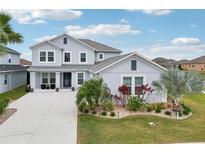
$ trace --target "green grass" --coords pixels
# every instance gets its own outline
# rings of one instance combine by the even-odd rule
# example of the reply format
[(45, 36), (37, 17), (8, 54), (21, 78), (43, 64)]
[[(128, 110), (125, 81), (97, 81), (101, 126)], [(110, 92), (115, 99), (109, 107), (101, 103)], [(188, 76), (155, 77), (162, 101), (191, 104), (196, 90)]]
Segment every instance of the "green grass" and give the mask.
[(4, 102), (6, 100), (4, 99), (10, 98), (11, 100), (15, 100), (21, 97), (26, 94), (25, 87), (26, 86), (22, 86), (20, 87), (19, 87), (10, 91), (0, 94), (0, 102)]
[[(205, 94), (200, 94), (198, 95), (189, 95), (184, 98), (185, 104), (192, 108), (193, 116), (185, 120), (180, 121), (153, 116), (131, 116), (121, 119), (108, 119), (104, 118), (85, 115), (78, 116), (78, 143), (169, 143), (192, 142), (205, 142)], [(152, 127), (147, 123), (151, 121), (157, 124), (156, 127)]]

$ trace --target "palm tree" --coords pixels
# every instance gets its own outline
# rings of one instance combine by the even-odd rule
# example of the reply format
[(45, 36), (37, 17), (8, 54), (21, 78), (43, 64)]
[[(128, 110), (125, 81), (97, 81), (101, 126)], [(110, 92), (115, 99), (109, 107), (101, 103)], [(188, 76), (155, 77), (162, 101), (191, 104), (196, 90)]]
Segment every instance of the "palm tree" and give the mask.
[(10, 22), (12, 18), (11, 17), (11, 16), (3, 12), (0, 12), (0, 55), (1, 55), (5, 54), (5, 50), (4, 46), (8, 45), (10, 43), (14, 44), (15, 43), (22, 43), (23, 41), (23, 36), (21, 34), (14, 31), (13, 30), (9, 22)]
[(201, 92), (202, 88), (202, 82), (203, 80), (199, 74), (195, 72), (187, 72), (177, 69), (171, 69), (161, 74), (161, 76), (160, 81), (157, 81), (153, 82), (153, 86), (159, 91), (162, 91), (166, 90), (169, 96), (173, 98), (175, 102), (176, 102), (180, 103), (181, 99), (184, 94), (197, 93)]

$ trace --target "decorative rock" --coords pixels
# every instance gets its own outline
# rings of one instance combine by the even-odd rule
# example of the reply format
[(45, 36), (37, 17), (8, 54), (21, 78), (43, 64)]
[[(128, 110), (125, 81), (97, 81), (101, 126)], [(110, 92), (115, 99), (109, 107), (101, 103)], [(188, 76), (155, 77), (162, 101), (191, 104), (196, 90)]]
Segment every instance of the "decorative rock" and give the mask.
[(149, 125), (153, 127), (157, 125), (153, 122), (148, 122)]

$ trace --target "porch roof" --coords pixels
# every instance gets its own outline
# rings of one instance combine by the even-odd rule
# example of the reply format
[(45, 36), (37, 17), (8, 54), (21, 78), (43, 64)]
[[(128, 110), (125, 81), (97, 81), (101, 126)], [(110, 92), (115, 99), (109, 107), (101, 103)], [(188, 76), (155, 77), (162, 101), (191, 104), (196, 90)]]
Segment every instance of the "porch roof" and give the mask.
[(56, 72), (71, 71), (86, 71), (94, 65), (81, 65), (77, 64), (79, 65), (70, 65), (54, 66), (31, 66), (28, 70), (28, 71), (32, 71), (41, 72), (41, 71), (48, 72)]

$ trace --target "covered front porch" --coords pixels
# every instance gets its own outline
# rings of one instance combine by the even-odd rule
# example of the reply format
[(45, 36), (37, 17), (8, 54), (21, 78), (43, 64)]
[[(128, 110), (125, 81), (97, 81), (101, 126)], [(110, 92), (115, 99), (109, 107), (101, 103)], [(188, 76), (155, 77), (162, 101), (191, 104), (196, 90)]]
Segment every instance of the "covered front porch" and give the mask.
[(84, 82), (85, 78), (85, 72), (30, 72), (30, 78), (31, 88), (36, 89), (46, 90), (48, 89), (52, 90), (59, 89), (71, 89), (72, 87), (76, 88), (80, 86)]

